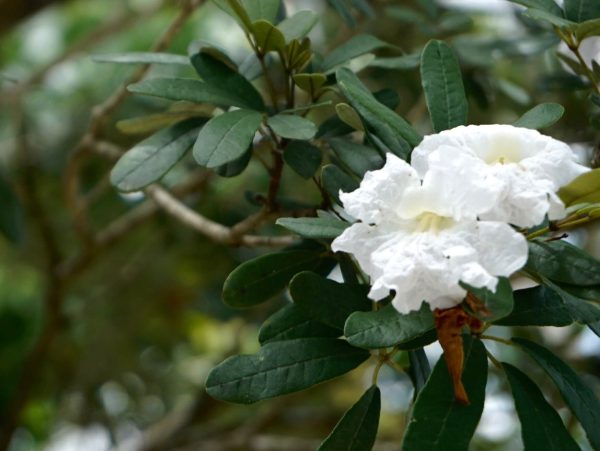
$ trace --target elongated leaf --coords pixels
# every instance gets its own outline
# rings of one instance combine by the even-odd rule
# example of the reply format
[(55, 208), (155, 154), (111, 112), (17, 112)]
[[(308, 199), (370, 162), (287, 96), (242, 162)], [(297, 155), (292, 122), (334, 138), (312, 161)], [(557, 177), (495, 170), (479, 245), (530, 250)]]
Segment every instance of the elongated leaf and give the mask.
[(577, 25), (576, 22), (571, 21), (555, 15), (546, 11), (533, 8), (531, 8), (526, 10), (523, 14), (525, 16), (538, 21), (546, 22), (560, 28), (565, 29), (575, 29)]
[(525, 374), (515, 367), (506, 363), (502, 363), (512, 390), (516, 408), (521, 424), (521, 432), (525, 450), (537, 450), (574, 451), (580, 449), (565, 428), (559, 415), (545, 399), (537, 385), (528, 378)]
[(248, 14), (252, 22), (262, 19), (266, 20), (272, 23), (275, 23), (280, 6), (280, 0), (241, 0), (241, 2)]
[(93, 61), (97, 62), (106, 63), (131, 64), (156, 64), (179, 65), (183, 65), (188, 66), (190, 63), (189, 58), (185, 55), (180, 55), (167, 53), (151, 52), (130, 52), (126, 53), (122, 53), (100, 54), (92, 56)]
[(451, 48), (444, 41), (432, 40), (425, 46), (421, 58), (421, 75), (423, 88), (434, 131), (438, 132), (466, 124), (468, 105), (464, 89), (460, 68), (457, 60)]
[(579, 176), (570, 183), (559, 190), (558, 195), (562, 199), (566, 206), (569, 206), (587, 202), (592, 203), (600, 202), (600, 167)]
[(354, 179), (344, 172), (337, 166), (331, 164), (323, 167), (321, 179), (323, 186), (329, 195), (334, 199), (336, 203), (341, 204), (339, 197), (339, 192), (351, 192), (358, 188), (359, 184)]
[(0, 234), (4, 235), (7, 239), (13, 243), (18, 243), (22, 241), (24, 233), (24, 217), (21, 205), (12, 188), (4, 178), (3, 174), (0, 173)]
[(314, 319), (332, 327), (343, 330), (345, 321), (354, 311), (367, 311), (372, 308), (371, 301), (367, 298), (368, 286), (351, 286), (338, 283), (320, 276), (311, 272), (306, 271), (298, 274), (291, 280), (289, 290), (294, 303), (303, 309)]
[(562, 299), (556, 292), (549, 288), (544, 286), (530, 288), (521, 290), (514, 291), (514, 306), (511, 314), (495, 322), (497, 325), (516, 326), (555, 326), (559, 327), (566, 326), (573, 323), (573, 319)]
[(513, 123), (514, 126), (535, 129), (540, 129), (549, 127), (557, 122), (563, 115), (565, 111), (564, 107), (562, 105), (555, 103), (544, 103), (534, 107), (522, 115), (517, 121)]
[(397, 70), (410, 70), (415, 69), (420, 66), (421, 58), (421, 52), (417, 52), (415, 53), (409, 54), (398, 57), (377, 58), (369, 65), (372, 67), (376, 67), (384, 69)]
[(385, 161), (379, 152), (371, 147), (367, 146), (351, 141), (338, 138), (330, 140), (329, 144), (343, 164), (347, 166), (353, 173), (362, 178), (366, 172), (378, 169), (384, 165)]
[(559, 390), (563, 398), (582, 425), (593, 448), (600, 449), (600, 414), (600, 402), (595, 394), (579, 377), (569, 366), (547, 349), (531, 341), (520, 338), (513, 338), (513, 342), (517, 343), (528, 354), (545, 370)]
[(586, 21), (578, 25), (575, 31), (576, 36), (579, 42), (588, 37), (600, 35), (600, 16), (599, 18)]
[(281, 218), (275, 223), (303, 237), (313, 239), (333, 239), (340, 235), (351, 224), (334, 218)]
[(370, 357), (369, 352), (355, 348), (341, 340), (325, 338), (302, 338), (286, 341), (278, 341), (265, 344), (257, 354), (230, 357), (211, 371), (206, 382), (206, 389), (209, 395), (217, 399), (232, 402), (246, 404), (273, 397), (306, 389), (314, 385), (341, 375), (353, 369)]
[(338, 66), (352, 59), (365, 54), (370, 53), (378, 49), (393, 46), (371, 35), (365, 34), (361, 34), (353, 37), (342, 45), (337, 48), (324, 58), (322, 65), (322, 71), (327, 73), (332, 71)]
[(495, 293), (485, 288), (475, 288), (461, 283), (461, 286), (469, 291), (481, 301), (488, 311), (484, 313), (478, 312), (473, 313), (484, 321), (495, 321), (509, 315), (513, 309), (513, 297), (512, 288), (510, 282), (507, 278), (501, 277), (498, 282)]
[(193, 149), (194, 158), (199, 165), (211, 168), (215, 168), (234, 161), (243, 156), (251, 144), (255, 134), (262, 120), (262, 116), (255, 111), (243, 110), (237, 110), (232, 112), (225, 113), (210, 120), (201, 130)]
[(205, 111), (201, 111), (198, 107), (187, 110), (169, 111), (162, 113), (125, 119), (117, 122), (116, 126), (122, 133), (133, 135), (153, 133), (187, 119), (194, 117), (209, 117), (213, 108), (206, 105)]
[(247, 101), (226, 90), (216, 86), (193, 79), (181, 78), (159, 78), (145, 80), (135, 84), (129, 85), (127, 89), (133, 93), (146, 95), (178, 101), (185, 101), (197, 103), (208, 103), (220, 106), (234, 106), (252, 109), (254, 105), (249, 105)]
[(351, 315), (345, 324), (344, 333), (350, 343), (356, 346), (368, 349), (375, 349), (393, 346), (414, 340), (425, 335), (435, 327), (432, 313), (425, 303), (424, 303), (419, 311), (413, 311), (408, 314), (399, 314), (391, 304), (379, 310), (370, 312), (358, 312)]
[(600, 284), (600, 262), (579, 248), (563, 240), (559, 240), (547, 242), (534, 240), (529, 242), (529, 256), (526, 268), (553, 281), (584, 286), (588, 286)]
[(191, 57), (191, 61), (196, 71), (205, 82), (218, 87), (241, 99), (253, 109), (263, 111), (265, 108), (261, 95), (251, 83), (234, 69), (206, 51), (201, 51)]
[(364, 127), (361, 119), (356, 110), (349, 105), (345, 103), (339, 103), (335, 105), (336, 112), (339, 118), (355, 130), (364, 131)]
[(600, 18), (600, 3), (596, 0), (564, 0), (564, 7), (566, 18), (575, 22), (580, 23), (589, 20)]
[(240, 1), (241, 0), (212, 0), (216, 5), (227, 13), (235, 19), (245, 31), (250, 32), (251, 30), (251, 25), (252, 21), (248, 13)]
[(317, 147), (305, 141), (291, 141), (284, 150), (283, 157), (285, 163), (289, 165), (297, 174), (306, 179), (312, 178), (321, 164), (322, 160), (321, 150)]
[(317, 132), (317, 128), (313, 122), (300, 116), (287, 114), (280, 114), (268, 118), (267, 123), (276, 134), (284, 138), (303, 140), (308, 140), (313, 138)]
[(319, 19), (318, 15), (314, 11), (304, 10), (296, 13), (292, 16), (284, 20), (277, 25), (277, 27), (284, 35), (286, 42), (288, 42), (294, 39), (300, 39), (307, 35), (317, 23)]
[(223, 301), (229, 305), (236, 307), (249, 307), (264, 302), (279, 293), (285, 288), (292, 277), (299, 272), (316, 268), (322, 262), (322, 257), (319, 251), (299, 250), (291, 250), (268, 254), (243, 263), (232, 272), (225, 281), (223, 289)]
[(349, 4), (347, 0), (327, 0), (329, 4), (333, 7), (348, 26), (354, 28), (356, 25), (356, 21), (353, 15)]
[(563, 12), (561, 8), (556, 4), (554, 0), (508, 0), (514, 3), (519, 4), (526, 7), (531, 8), (542, 10), (552, 14), (558, 17), (563, 17)]
[(408, 354), (410, 365), (407, 372), (413, 384), (414, 390), (414, 397), (415, 401), (419, 393), (425, 385), (431, 373), (431, 370), (427, 356), (423, 348), (412, 349), (414, 350), (409, 350)]
[(404, 119), (382, 104), (378, 102), (375, 98), (352, 72), (346, 69), (341, 69), (336, 72), (336, 77), (339, 85), (343, 93), (360, 115), (379, 137), (389, 149), (398, 155), (402, 155), (406, 158), (411, 150), (407, 147), (407, 143), (411, 146), (416, 146), (423, 139)]
[(112, 170), (110, 175), (111, 183), (121, 191), (127, 192), (140, 190), (146, 186), (157, 181), (165, 175), (183, 156), (192, 146), (197, 138), (202, 120), (190, 119), (158, 132), (135, 146), (121, 157)]
[(290, 303), (278, 311), (266, 320), (260, 329), (258, 338), (260, 343), (264, 344), (268, 342), (289, 340), (297, 338), (335, 338), (340, 336), (340, 330), (325, 325), (318, 321), (314, 320), (300, 308), (296, 305)]
[(381, 397), (379, 388), (376, 386), (371, 386), (365, 393), (344, 415), (332, 432), (319, 447), (317, 451), (367, 451), (371, 450), (374, 444), (378, 428), (381, 405)]
[(571, 294), (564, 290), (559, 286), (551, 282), (550, 280), (543, 278), (543, 283), (557, 293), (561, 298), (565, 306), (573, 320), (580, 323), (585, 324), (595, 323), (595, 322), (600, 321), (600, 308), (591, 303), (590, 303)]
[(455, 401), (452, 383), (443, 355), (434, 368), (426, 384), (417, 397), (412, 416), (405, 434), (402, 447), (402, 451), (467, 451), (483, 410), (487, 377), (487, 357), (483, 346), (480, 341), (465, 336), (464, 345), (465, 364), (462, 380), (471, 402), (471, 405), (462, 405)]

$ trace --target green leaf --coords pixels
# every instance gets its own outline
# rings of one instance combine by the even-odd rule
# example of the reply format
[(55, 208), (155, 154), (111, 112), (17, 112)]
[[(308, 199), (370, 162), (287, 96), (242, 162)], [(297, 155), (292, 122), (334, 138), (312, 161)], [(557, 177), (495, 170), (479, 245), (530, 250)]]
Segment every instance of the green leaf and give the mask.
[(600, 402), (597, 396), (578, 376), (569, 366), (547, 349), (531, 341), (514, 337), (512, 341), (516, 343), (545, 370), (559, 390), (564, 400), (580, 422), (593, 448), (600, 449), (600, 407)]
[(544, 286), (538, 286), (536, 287), (514, 291), (514, 306), (511, 314), (495, 322), (495, 324), (507, 326), (552, 326), (561, 327), (569, 325), (573, 323), (573, 319), (562, 299), (556, 292), (549, 288)]
[(365, 34), (360, 34), (353, 37), (337, 48), (324, 58), (321, 69), (326, 73), (332, 72), (336, 67), (345, 63), (357, 57), (374, 51), (381, 48), (391, 48), (395, 47), (371, 35)]
[(358, 188), (359, 185), (357, 181), (344, 172), (337, 166), (330, 164), (322, 168), (321, 180), (323, 187), (336, 203), (341, 204), (339, 197), (339, 192), (351, 192)]
[(267, 123), (274, 132), (281, 137), (290, 139), (309, 140), (313, 138), (317, 132), (317, 128), (313, 122), (300, 116), (288, 114), (278, 114), (268, 118)]
[(361, 119), (356, 110), (349, 105), (345, 103), (339, 103), (335, 105), (336, 114), (343, 122), (347, 124), (355, 130), (360, 131), (364, 131), (364, 127)]
[(301, 39), (309, 33), (319, 20), (319, 16), (315, 12), (308, 10), (303, 10), (297, 12), (292, 16), (284, 20), (277, 25), (277, 28), (283, 33), (286, 43), (294, 39)]
[(272, 23), (276, 23), (277, 16), (280, 6), (280, 0), (241, 0), (241, 2), (248, 14), (252, 22), (263, 19)]
[(530, 18), (534, 20), (546, 22), (555, 26), (562, 29), (574, 29), (577, 24), (569, 20), (564, 19), (551, 13), (545, 12), (547, 11), (531, 8), (525, 11), (523, 15)]
[(263, 53), (266, 53), (271, 51), (282, 52), (285, 46), (285, 38), (282, 32), (276, 27), (266, 20), (259, 20), (252, 23), (252, 32), (255, 37), (256, 43)]
[(234, 177), (242, 173), (247, 167), (251, 159), (252, 155), (252, 149), (250, 146), (243, 155), (236, 159), (230, 162), (220, 166), (214, 168), (214, 170), (219, 176), (229, 178)]
[(417, 397), (413, 412), (405, 434), (402, 447), (402, 451), (467, 451), (483, 410), (487, 377), (487, 357), (483, 346), (480, 341), (464, 336), (464, 346), (465, 364), (462, 380), (470, 400), (470, 405), (463, 405), (455, 401), (452, 382), (443, 356), (441, 356), (426, 384)]
[(459, 64), (451, 48), (444, 41), (432, 40), (425, 46), (421, 58), (421, 76), (423, 88), (434, 131), (438, 132), (466, 124), (468, 109), (468, 104), (465, 93)]
[(183, 65), (188, 66), (190, 62), (188, 56), (168, 53), (150, 52), (129, 52), (127, 53), (117, 53), (93, 55), (91, 59), (95, 62), (106, 63), (129, 64), (156, 64), (179, 65)]
[[(168, 111), (162, 113), (125, 119), (117, 122), (116, 127), (123, 133), (133, 135), (137, 135), (153, 133), (187, 119), (194, 117), (209, 117), (213, 108), (208, 106), (194, 106), (187, 110), (183, 109)], [(206, 107), (203, 112), (202, 109), (203, 107)]]
[(337, 12), (348, 26), (354, 28), (356, 25), (356, 21), (353, 15), (350, 7), (347, 0), (328, 0), (328, 2)]
[(558, 194), (561, 199), (568, 206), (584, 203), (593, 203), (600, 202), (600, 168), (596, 168), (577, 177), (570, 183), (559, 190)]
[(512, 288), (509, 279), (500, 276), (495, 293), (485, 288), (476, 288), (460, 282), (461, 286), (472, 293), (482, 302), (489, 312), (487, 315), (479, 312), (474, 312), (475, 316), (485, 321), (495, 321), (505, 317), (511, 313), (514, 304)]
[(327, 77), (321, 73), (313, 73), (311, 74), (303, 73), (301, 74), (297, 74), (293, 76), (295, 82), (299, 88), (309, 93), (311, 97), (315, 97), (319, 90), (325, 83), (327, 81)]
[(566, 18), (578, 23), (594, 19), (600, 18), (600, 3), (596, 0), (564, 0), (564, 7)]
[(288, 250), (264, 255), (241, 264), (229, 275), (224, 284), (223, 291), (223, 299), (226, 304), (235, 307), (250, 307), (268, 300), (284, 290), (291, 278), (299, 272), (314, 269), (322, 262), (323, 258), (320, 252), (308, 250)]
[(526, 7), (545, 11), (558, 17), (563, 17), (563, 12), (561, 8), (556, 4), (554, 0), (508, 0), (514, 3), (519, 4)]
[(343, 330), (347, 317), (357, 311), (369, 311), (372, 307), (371, 301), (367, 298), (368, 286), (352, 286), (338, 283), (320, 276), (311, 272), (306, 271), (296, 275), (290, 282), (289, 290), (294, 303), (310, 314), (312, 318), (332, 327)]
[(197, 119), (190, 119), (158, 132), (138, 144), (128, 151), (121, 157), (112, 170), (110, 176), (111, 184), (120, 190), (126, 192), (137, 191), (157, 181), (165, 175), (183, 156), (192, 146), (197, 138), (202, 121)]
[(319, 148), (305, 141), (291, 141), (284, 150), (283, 157), (284, 161), (298, 174), (302, 177), (306, 179), (312, 178), (321, 164), (322, 159), (322, 155)]
[(214, 398), (225, 401), (247, 404), (293, 392), (299, 391), (341, 375), (355, 368), (370, 357), (370, 352), (352, 347), (344, 341), (330, 338), (302, 338), (285, 341), (278, 341), (265, 344), (256, 355), (241, 355), (228, 358), (211, 371), (206, 382), (207, 393)]
[(372, 62), (370, 64), (371, 67), (376, 67), (384, 69), (397, 70), (410, 70), (415, 69), (420, 66), (421, 58), (421, 52), (415, 52), (415, 53), (404, 55), (399, 57), (377, 58)]
[(532, 129), (541, 129), (549, 127), (555, 124), (563, 115), (565, 111), (564, 107), (562, 105), (555, 103), (544, 103), (534, 107), (522, 115), (517, 121), (513, 123), (514, 126)]
[(192, 56), (191, 61), (196, 71), (205, 82), (211, 85), (217, 86), (221, 89), (226, 91), (238, 98), (243, 100), (252, 109), (263, 111), (265, 108), (261, 95), (251, 83), (234, 69), (207, 51), (213, 49), (203, 49), (202, 51)]
[(595, 36), (600, 36), (600, 18), (595, 18), (597, 19), (588, 20), (578, 25), (575, 31), (576, 38), (580, 43), (584, 39), (588, 37)]
[(371, 450), (375, 442), (379, 421), (381, 405), (381, 397), (379, 388), (374, 385), (366, 391), (356, 404), (353, 405), (344, 415), (327, 438), (323, 442), (318, 449), (318, 451), (367, 451)]
[(246, 9), (242, 5), (239, 0), (212, 0), (216, 5), (227, 13), (235, 19), (245, 31), (250, 32), (252, 25), (252, 21)]
[(234, 161), (242, 157), (252, 143), (254, 136), (262, 121), (262, 115), (254, 111), (244, 110), (237, 110), (214, 117), (203, 127), (199, 134), (193, 149), (194, 158), (199, 165), (211, 168), (215, 168)]
[(336, 73), (338, 84), (343, 93), (364, 120), (373, 130), (388, 148), (397, 155), (407, 158), (410, 151), (407, 145), (414, 146), (419, 144), (422, 138), (405, 120), (390, 109), (376, 100), (375, 98), (361, 82), (356, 75), (347, 69), (339, 69)]
[(553, 281), (584, 286), (588, 286), (600, 284), (600, 262), (579, 248), (563, 240), (557, 240), (549, 242), (534, 240), (529, 242), (529, 257), (526, 266), (527, 269), (545, 277)]
[(572, 319), (577, 322), (584, 324), (588, 324), (600, 321), (600, 308), (596, 307), (595, 305), (577, 297), (569, 293), (547, 279), (542, 278), (543, 283), (556, 292), (561, 298)]
[(425, 385), (431, 373), (430, 365), (423, 347), (407, 351), (410, 365), (407, 372), (414, 386), (414, 398), (416, 401), (416, 398)]
[(6, 237), (11, 243), (18, 243), (22, 241), (25, 227), (23, 211), (21, 205), (12, 188), (0, 173), (0, 233)]
[(336, 155), (344, 165), (348, 167), (353, 173), (362, 178), (367, 171), (379, 169), (384, 165), (385, 161), (378, 151), (370, 147), (344, 139), (339, 138), (328, 141)]
[(195, 79), (179, 78), (152, 78), (128, 86), (127, 88), (130, 92), (138, 94), (146, 95), (178, 101), (186, 101), (196, 103), (208, 103), (220, 106), (236, 106), (242, 108), (254, 108), (247, 101), (224, 89)]
[(260, 343), (264, 344), (269, 342), (291, 340), (297, 338), (335, 338), (341, 335), (339, 330), (325, 325), (318, 321), (314, 320), (300, 308), (296, 305), (290, 303), (278, 311), (266, 320), (260, 329), (258, 338)]
[(581, 450), (566, 430), (559, 415), (545, 399), (538, 386), (516, 367), (506, 363), (502, 363), (512, 391), (518, 416), (521, 422), (521, 432), (525, 450), (539, 450), (558, 451)]
[(433, 316), (428, 306), (424, 303), (419, 311), (412, 311), (407, 314), (401, 314), (390, 304), (376, 311), (353, 313), (346, 321), (344, 333), (350, 343), (355, 346), (368, 349), (375, 349), (389, 347), (408, 342), (423, 336), (434, 328)]
[(350, 224), (335, 218), (322, 218), (324, 217), (310, 218), (281, 218), (276, 221), (277, 224), (303, 237), (313, 239), (333, 239), (340, 235)]

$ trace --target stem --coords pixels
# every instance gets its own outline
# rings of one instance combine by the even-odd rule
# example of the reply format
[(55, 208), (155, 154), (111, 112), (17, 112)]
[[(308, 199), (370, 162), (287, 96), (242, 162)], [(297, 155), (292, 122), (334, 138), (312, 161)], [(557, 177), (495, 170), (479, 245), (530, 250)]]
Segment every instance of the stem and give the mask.
[(515, 346), (515, 344), (510, 340), (504, 339), (499, 337), (488, 335), (482, 334), (484, 335), (479, 335), (479, 338), (485, 340), (490, 340), (502, 343), (509, 346)]
[(592, 70), (588, 66), (582, 56), (579, 50), (579, 43), (567, 43), (569, 49), (574, 53), (578, 60), (580, 64), (584, 70), (587, 77), (592, 84), (593, 89), (596, 94), (600, 95), (600, 87), (599, 87), (594, 74)]
[(495, 358), (491, 352), (486, 349), (486, 352), (487, 356), (494, 365), (496, 367), (501, 370), (502, 370), (502, 366), (500, 362)]
[(384, 356), (380, 356), (379, 360), (376, 366), (375, 367), (372, 378), (372, 385), (377, 385), (379, 374), (382, 367), (386, 362), (387, 360), (387, 355), (382, 355)]
[(269, 94), (272, 104), (275, 110), (277, 110), (277, 92), (274, 84), (267, 67), (265, 60), (265, 55), (261, 52), (259, 50), (255, 49), (257, 57), (261, 66), (265, 79), (267, 86), (267, 90)]

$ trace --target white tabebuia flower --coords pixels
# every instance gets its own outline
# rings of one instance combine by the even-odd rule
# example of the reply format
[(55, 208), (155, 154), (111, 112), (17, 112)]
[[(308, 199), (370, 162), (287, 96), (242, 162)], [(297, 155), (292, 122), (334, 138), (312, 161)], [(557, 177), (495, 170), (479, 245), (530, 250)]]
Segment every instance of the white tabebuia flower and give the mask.
[(369, 297), (380, 301), (394, 291), (393, 306), (402, 313), (419, 309), (423, 301), (429, 303), (432, 309), (452, 307), (460, 303), (467, 292), (459, 285), (460, 280), (474, 287), (484, 287), (495, 291), (498, 276), (509, 276), (524, 265), (527, 257), (527, 244), (523, 236), (504, 223), (489, 221), (478, 221), (477, 217), (497, 203), (499, 190), (494, 179), (477, 174), (478, 167), (470, 164), (470, 157), (458, 153), (441, 164), (432, 160), (429, 169), (422, 179), (409, 164), (389, 153), (383, 169), (367, 173), (358, 189), (340, 196), (346, 212), (359, 220), (332, 242), (332, 250), (351, 253), (373, 282)]
[(567, 144), (529, 129), (505, 125), (473, 125), (459, 127), (426, 137), (412, 152), (412, 165), (422, 177), (427, 172), (429, 167), (441, 165), (460, 154), (468, 160), (467, 164), (481, 177), (492, 181), (493, 185), (500, 188), (498, 202), (488, 211), (481, 214), (480, 219), (502, 221), (522, 227), (532, 227), (541, 224), (547, 213), (550, 220), (564, 217), (564, 205), (556, 194), (558, 189), (589, 169), (577, 163), (575, 154)]

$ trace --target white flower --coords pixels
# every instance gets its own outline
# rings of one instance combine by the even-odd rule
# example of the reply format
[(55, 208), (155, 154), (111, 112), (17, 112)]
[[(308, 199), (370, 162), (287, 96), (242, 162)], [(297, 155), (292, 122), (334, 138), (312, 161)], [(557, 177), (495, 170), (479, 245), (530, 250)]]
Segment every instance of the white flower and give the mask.
[(486, 211), (497, 202), (498, 187), (484, 177), (477, 177), (477, 168), (469, 164), (468, 158), (461, 154), (447, 161), (443, 167), (433, 162), (422, 181), (413, 167), (389, 153), (383, 169), (367, 173), (359, 188), (351, 193), (342, 193), (340, 197), (347, 212), (361, 221), (352, 225), (332, 243), (332, 250), (352, 253), (363, 270), (370, 277), (373, 285), (368, 297), (378, 301), (388, 296), (392, 289), (395, 293), (393, 304), (400, 313), (419, 309), (423, 301), (429, 303), (432, 309), (452, 307), (460, 303), (467, 292), (459, 285), (460, 280), (475, 287), (485, 287), (494, 291), (497, 284), (497, 276), (509, 276), (524, 265), (527, 257), (527, 245), (523, 236), (504, 223), (487, 221), (477, 221), (477, 216)]
[(420, 175), (424, 175), (430, 167), (443, 165), (460, 155), (469, 160), (468, 164), (478, 176), (493, 181), (493, 185), (500, 188), (498, 202), (487, 212), (481, 214), (480, 219), (502, 221), (522, 227), (531, 227), (541, 224), (547, 213), (550, 220), (564, 217), (564, 205), (556, 194), (558, 189), (589, 169), (577, 163), (575, 154), (567, 144), (533, 130), (506, 125), (462, 126), (425, 137), (421, 144), (414, 149), (412, 155), (412, 165)]

